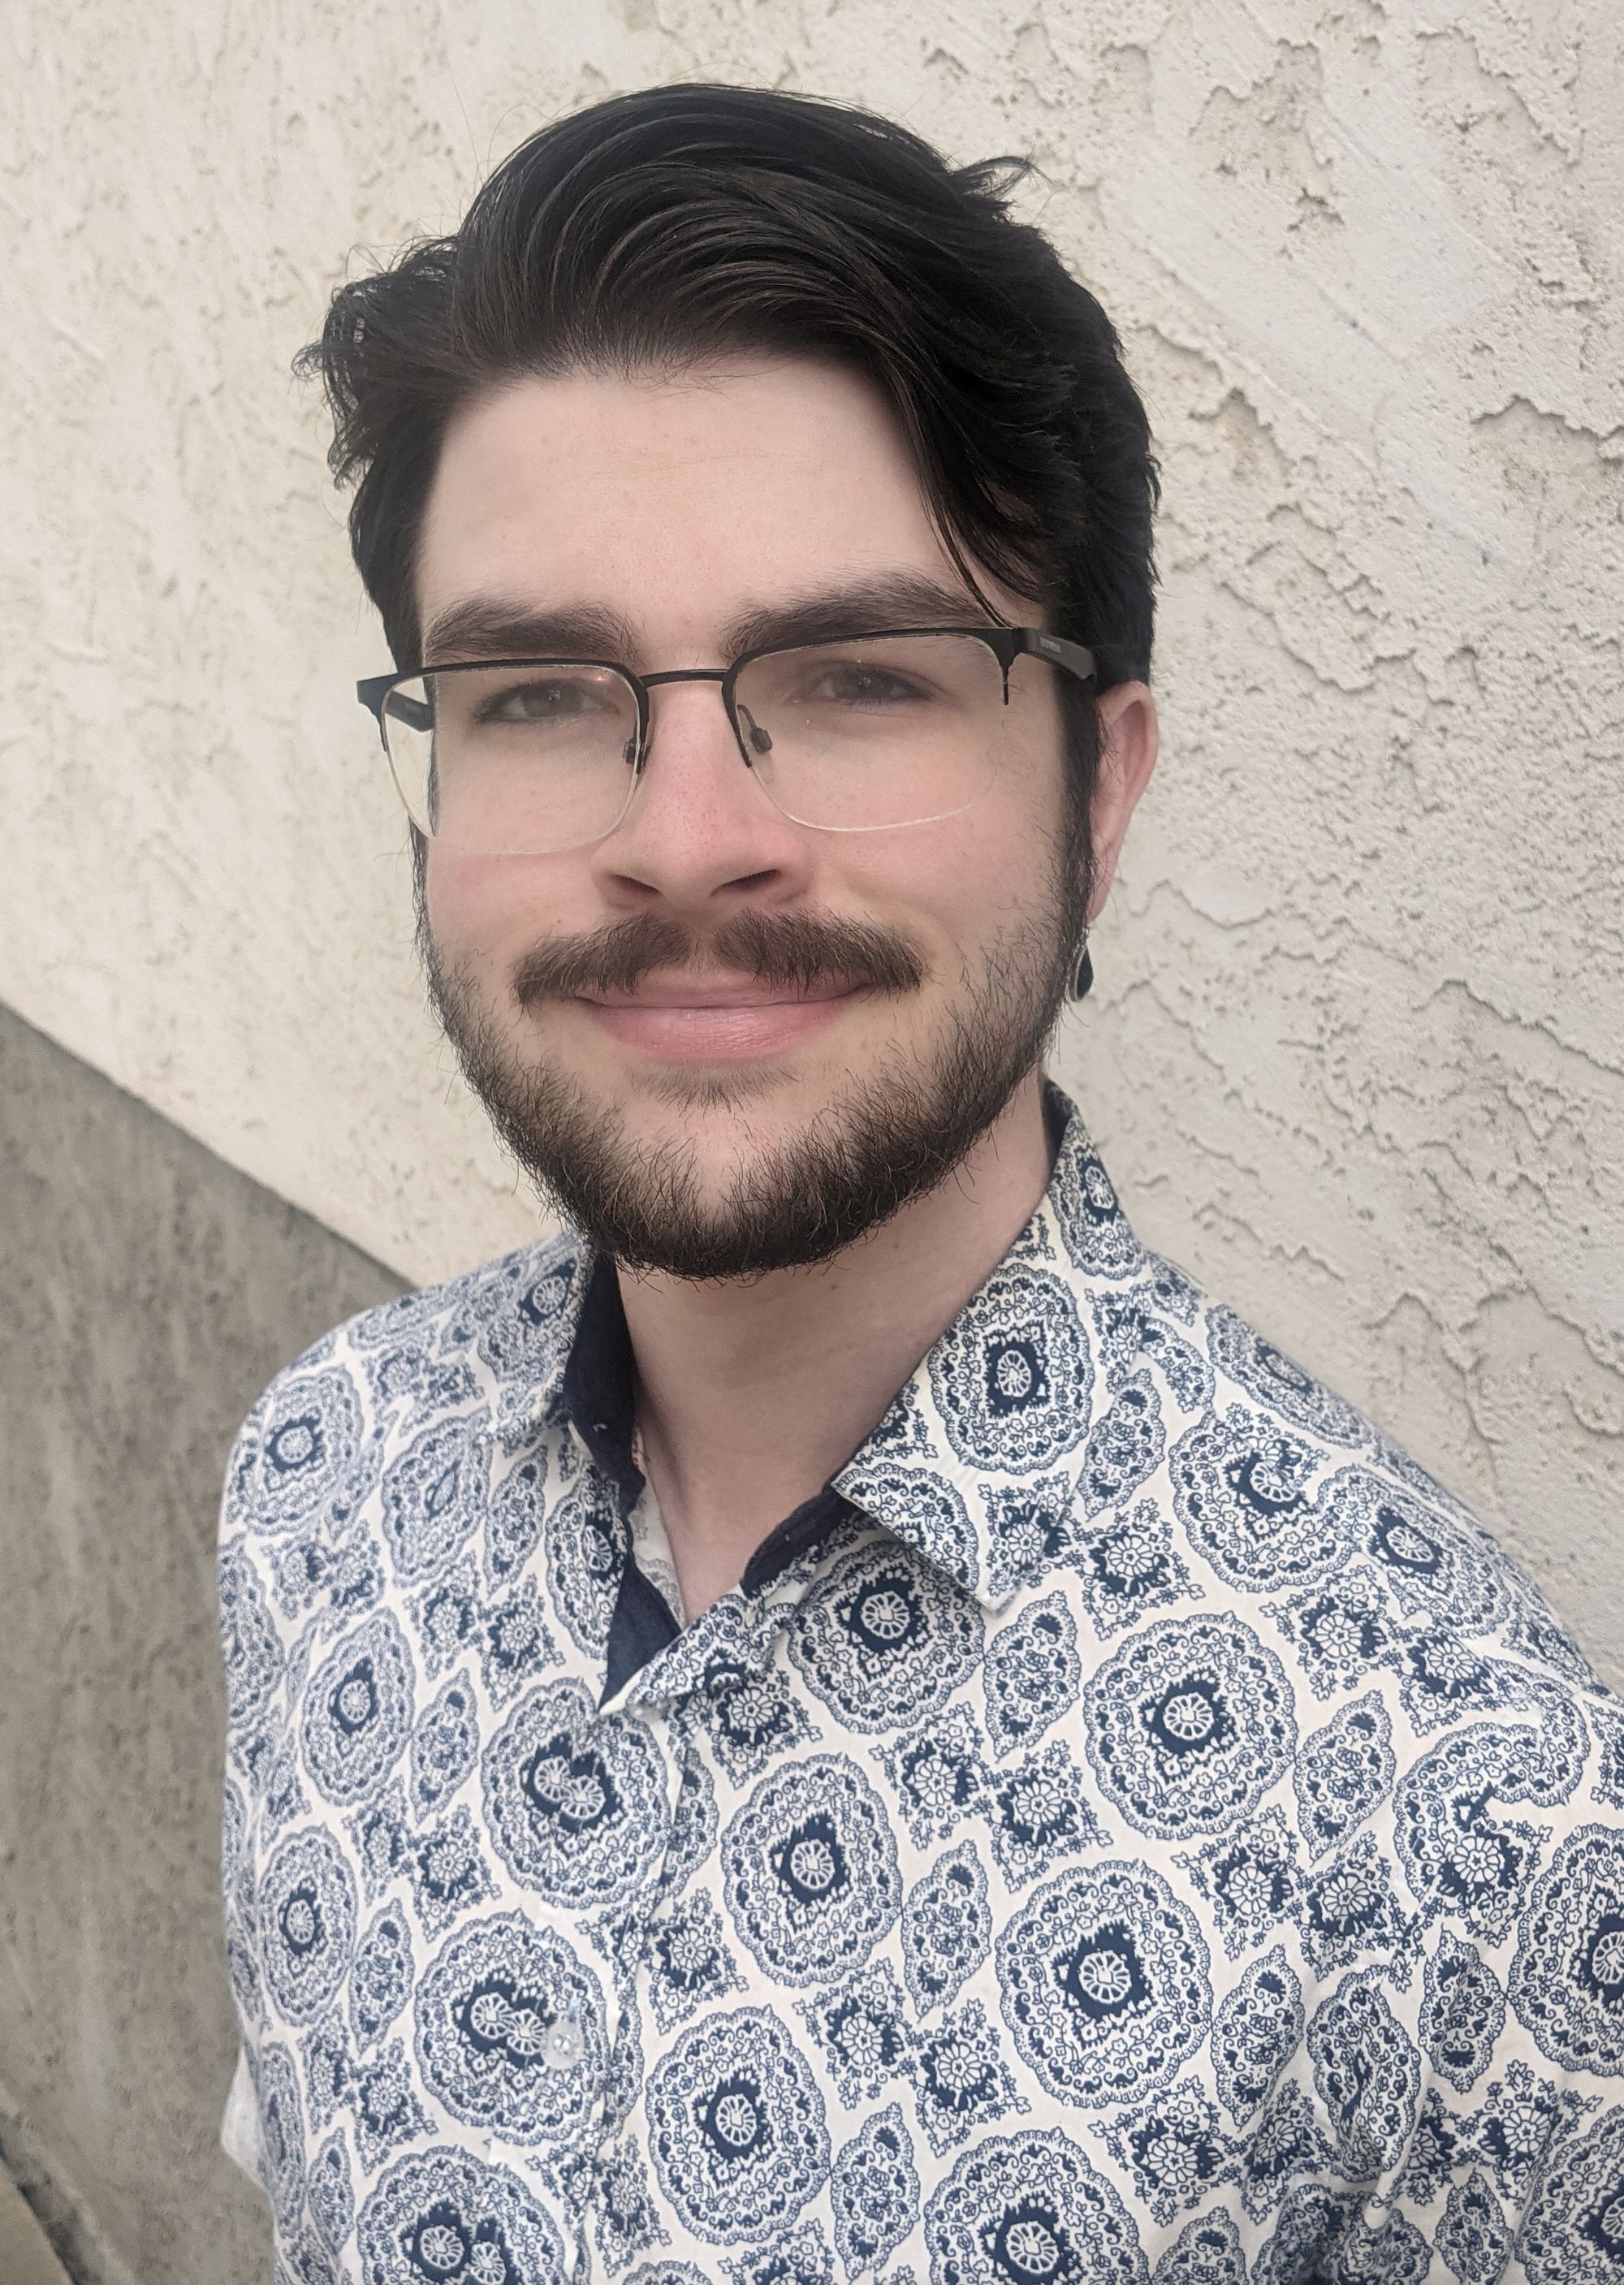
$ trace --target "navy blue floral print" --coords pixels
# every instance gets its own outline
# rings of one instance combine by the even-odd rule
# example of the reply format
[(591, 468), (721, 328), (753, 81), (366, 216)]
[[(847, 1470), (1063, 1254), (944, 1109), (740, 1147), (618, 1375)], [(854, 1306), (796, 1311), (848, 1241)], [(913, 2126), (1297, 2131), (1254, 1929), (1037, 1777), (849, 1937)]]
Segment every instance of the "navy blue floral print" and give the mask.
[(649, 1541), (637, 1472), (606, 1451), (571, 1393), (600, 1271), (577, 1241), (545, 1244), (341, 1327), (272, 1384), (233, 1451), (224, 1502), (219, 1589), (230, 1715), (224, 1872), (228, 1956), (243, 2048), (226, 2140), (266, 2190), (281, 2278), (326, 2285), (1395, 2285), (1624, 2281), (1624, 1719), (1536, 1595), (1459, 1504), (1349, 1407), (1136, 1241), (1077, 1118), (1055, 1097), (1064, 1135), (1049, 1196), (768, 1573), (624, 1656), (624, 1590)]

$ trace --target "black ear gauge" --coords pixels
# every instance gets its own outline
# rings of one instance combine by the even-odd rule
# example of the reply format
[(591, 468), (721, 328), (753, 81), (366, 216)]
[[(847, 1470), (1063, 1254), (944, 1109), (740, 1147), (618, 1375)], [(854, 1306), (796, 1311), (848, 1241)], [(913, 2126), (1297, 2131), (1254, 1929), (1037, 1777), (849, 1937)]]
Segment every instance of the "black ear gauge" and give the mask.
[(1094, 970), (1090, 952), (1085, 943), (1076, 974), (1071, 997), (1079, 1001), (1087, 995), (1094, 981)]

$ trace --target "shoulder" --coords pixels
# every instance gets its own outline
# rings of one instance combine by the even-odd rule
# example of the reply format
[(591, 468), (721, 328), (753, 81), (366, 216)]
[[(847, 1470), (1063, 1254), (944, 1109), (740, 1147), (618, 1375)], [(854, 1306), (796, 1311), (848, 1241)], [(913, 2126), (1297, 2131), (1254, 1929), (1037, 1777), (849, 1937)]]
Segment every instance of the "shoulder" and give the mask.
[[(1217, 1689), (1250, 1800), (1267, 1765), (1289, 1782), (1286, 1810), (1306, 1868), (1305, 1904), (1382, 1835), (1395, 1852), (1415, 1923), (1492, 1947), (1507, 1942), (1570, 1836), (1598, 1819), (1624, 1875), (1624, 1714), (1534, 1582), (1472, 1512), (1401, 1447), (1234, 1313), (1160, 1267), (1127, 1307), (1110, 1402), (1091, 1439), (1079, 1502), (1083, 1590), (1097, 1629), (1126, 1637), (1090, 1689), (1096, 1725), (1142, 1789), (1134, 1810), (1172, 1835), (1181, 1816), (1229, 1811), (1197, 1779), (1225, 1758), (1176, 1735), (1153, 1753), (1168, 1703), (1196, 1721), (1197, 1689)], [(1353, 1966), (1358, 1953), (1322, 1938), (1324, 1959)]]
[(1136, 1496), (1149, 1496), (1209, 1597), (1283, 1632), (1312, 1698), (1328, 1697), (1372, 1668), (1392, 1664), (1412, 1679), (1418, 1701), (1427, 1691), (1429, 1645), (1479, 1640), (1590, 1691), (1597, 1678), (1526, 1574), (1468, 1505), (1351, 1403), (1173, 1265), (1146, 1252), (1122, 1280), (1088, 1279), (1081, 1296), (1097, 1369), (1072, 1512), (1085, 1533), (1110, 1527)]
[[(1258, 1947), (1282, 1942), (1300, 1967), (1305, 2005), (1330, 2042), (1345, 1989), (1380, 1988), (1429, 2068), (1448, 2089), (1492, 2087), (1491, 2061), (1557, 2076), (1624, 2074), (1624, 1953), (1616, 1935), (1624, 1886), (1624, 1715), (1532, 1581), (1466, 1504), (1358, 1410), (1181, 1276), (1148, 1260), (1143, 1275), (1093, 1301), (1105, 1390), (1097, 1392), (1068, 1537), (1039, 1586), (1058, 1585), (1093, 1637), (1070, 1661), (1081, 1742), (1103, 1803), (1177, 1881), (1232, 1972)], [(1047, 1673), (1032, 1620), (992, 1645), (990, 1666), (1019, 1661), (1028, 1698)]]
[(462, 1275), (362, 1313), (328, 1332), (277, 1375), (252, 1409), (235, 1440), (228, 1465), (222, 1516), (222, 1539), (279, 1537), (322, 1519), (329, 1527), (342, 1523), (366, 1496), (388, 1455), (439, 1420), (475, 1414), (499, 1432), (562, 1370), (592, 1257), (580, 1239), (569, 1233), (527, 1245)]

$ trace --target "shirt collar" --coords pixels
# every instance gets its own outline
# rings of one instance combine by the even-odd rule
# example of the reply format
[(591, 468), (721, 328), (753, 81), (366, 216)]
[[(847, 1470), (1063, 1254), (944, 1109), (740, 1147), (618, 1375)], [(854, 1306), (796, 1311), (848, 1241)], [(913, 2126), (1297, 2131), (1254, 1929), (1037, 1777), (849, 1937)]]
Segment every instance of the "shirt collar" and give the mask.
[[(1122, 1376), (1121, 1336), (1137, 1314), (1120, 1303), (1157, 1267), (1134, 1237), (1076, 1107), (1058, 1088), (1046, 1084), (1045, 1108), (1059, 1145), (1053, 1176), (1040, 1205), (1002, 1260), (932, 1347), (871, 1435), (832, 1480), (832, 1488), (981, 1599), (997, 1604), (1055, 1556), (1066, 1536), (1093, 1430)], [(612, 1265), (576, 1239), (545, 1251), (524, 1304), (547, 1334), (530, 1374), (498, 1374), (491, 1431), (508, 1445), (545, 1422), (574, 1425), (601, 1469), (618, 1482), (631, 1470), (632, 1355)]]
[(1123, 1374), (1121, 1297), (1149, 1276), (1152, 1260), (1134, 1236), (1075, 1105), (1055, 1087), (1046, 1085), (1046, 1109), (1060, 1142), (1054, 1174), (1040, 1206), (1001, 1261), (924, 1358), (875, 1431), (833, 1481), (852, 1504), (922, 1553), (977, 1598), (997, 1605), (1061, 1552), (1073, 1528), (1091, 1435)]
[(557, 1392), (557, 1401), (600, 1470), (616, 1483), (628, 1506), (634, 1498), (641, 1479), (632, 1453), (635, 1417), (635, 1373), (633, 1355), (614, 1265), (606, 1256), (595, 1258), (584, 1286), (579, 1315)]

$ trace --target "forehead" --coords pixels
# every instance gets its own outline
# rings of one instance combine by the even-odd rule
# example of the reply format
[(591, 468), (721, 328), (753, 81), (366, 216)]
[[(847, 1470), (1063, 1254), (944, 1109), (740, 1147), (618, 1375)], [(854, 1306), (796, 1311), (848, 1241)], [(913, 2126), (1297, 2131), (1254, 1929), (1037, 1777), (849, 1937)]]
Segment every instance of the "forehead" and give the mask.
[(657, 645), (702, 643), (718, 626), (773, 596), (913, 569), (962, 588), (933, 525), (906, 440), (880, 391), (859, 375), (812, 360), (763, 359), (683, 372), (525, 377), (476, 398), (449, 426), (428, 499), (416, 565), (419, 617), (425, 624), (452, 604), (494, 595), (554, 608), (589, 602), (611, 608)]

